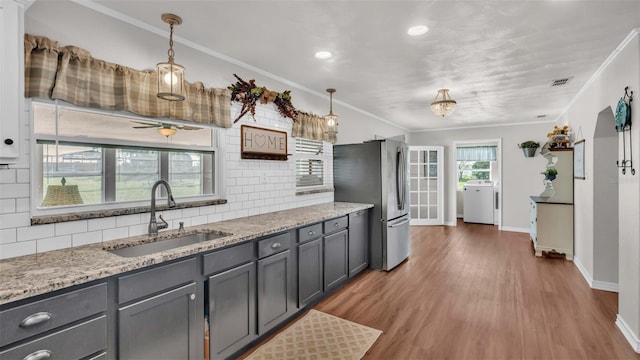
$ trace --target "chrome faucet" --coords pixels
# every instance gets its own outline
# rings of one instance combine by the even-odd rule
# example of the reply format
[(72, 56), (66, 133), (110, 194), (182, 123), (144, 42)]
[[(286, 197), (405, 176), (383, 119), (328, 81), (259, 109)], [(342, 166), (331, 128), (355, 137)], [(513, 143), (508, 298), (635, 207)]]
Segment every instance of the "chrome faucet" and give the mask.
[(159, 225), (157, 222), (155, 214), (156, 210), (156, 190), (159, 185), (164, 185), (166, 189), (168, 194), (167, 198), (169, 207), (174, 207), (176, 204), (174, 199), (172, 193), (170, 186), (168, 182), (164, 180), (158, 180), (153, 184), (151, 191), (151, 205), (150, 222), (148, 228), (148, 232), (149, 236), (154, 236), (158, 235), (158, 230), (164, 229), (168, 228), (168, 223), (163, 219), (160, 214), (159, 218), (161, 222)]

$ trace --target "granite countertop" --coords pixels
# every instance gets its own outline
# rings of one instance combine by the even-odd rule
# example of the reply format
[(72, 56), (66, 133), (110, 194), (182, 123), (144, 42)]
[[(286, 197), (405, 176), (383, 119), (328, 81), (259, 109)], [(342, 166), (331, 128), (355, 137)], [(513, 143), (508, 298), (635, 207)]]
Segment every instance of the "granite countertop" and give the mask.
[(46, 293), (60, 289), (108, 277), (152, 265), (251, 240), (263, 236), (337, 217), (374, 206), (370, 204), (335, 202), (298, 208), (185, 228), (181, 235), (208, 232), (226, 233), (231, 235), (216, 239), (138, 257), (121, 257), (104, 250), (121, 248), (174, 237), (178, 234), (177, 230), (162, 231), (157, 237), (151, 238), (145, 235), (109, 241), (101, 243), (13, 258), (0, 261), (0, 304), (6, 303)]

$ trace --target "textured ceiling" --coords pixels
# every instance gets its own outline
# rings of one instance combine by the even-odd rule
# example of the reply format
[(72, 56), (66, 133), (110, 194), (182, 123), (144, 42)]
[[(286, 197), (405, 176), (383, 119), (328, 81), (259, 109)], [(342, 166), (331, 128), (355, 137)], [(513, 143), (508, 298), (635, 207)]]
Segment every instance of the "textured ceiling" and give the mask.
[[(554, 120), (598, 68), (634, 28), (640, 27), (640, 1), (603, 0), (599, 1), (465, 1), (443, 0), (421, 1), (204, 1), (101, 0), (94, 3), (166, 31), (166, 24), (161, 22), (159, 13), (174, 12), (185, 20), (176, 30), (177, 36), (300, 85), (304, 89), (325, 95), (325, 88), (332, 87), (339, 89), (333, 98), (409, 130), (421, 130)], [(447, 88), (459, 105), (452, 116), (443, 119), (432, 115), (429, 105), (439, 88)], [(425, 23), (431, 31), (415, 39), (406, 35), (407, 27)], [(336, 56), (328, 61), (316, 60), (312, 54), (321, 49), (331, 50)], [(571, 77), (568, 85), (551, 88), (552, 80)], [(92, 4), (84, 0), (77, 3)]]

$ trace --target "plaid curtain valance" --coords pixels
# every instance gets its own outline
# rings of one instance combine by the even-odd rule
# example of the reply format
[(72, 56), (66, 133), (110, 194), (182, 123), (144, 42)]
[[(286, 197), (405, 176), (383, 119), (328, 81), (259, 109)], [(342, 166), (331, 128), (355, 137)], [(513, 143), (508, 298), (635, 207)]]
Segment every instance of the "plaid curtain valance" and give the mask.
[(231, 101), (231, 91), (227, 89), (205, 88), (201, 82), (191, 83), (185, 82), (186, 101), (172, 102), (157, 98), (157, 71), (141, 71), (93, 58), (88, 51), (74, 46), (60, 47), (58, 43), (45, 37), (25, 34), (25, 97), (29, 98), (33, 97), (63, 100), (78, 106), (111, 110), (122, 110), (143, 116), (178, 119), (228, 128), (232, 126), (230, 113)]
[(293, 125), (292, 132), (292, 137), (300, 137), (313, 140), (328, 141), (332, 141), (331, 136), (327, 132), (327, 126), (324, 118), (314, 114), (299, 112)]

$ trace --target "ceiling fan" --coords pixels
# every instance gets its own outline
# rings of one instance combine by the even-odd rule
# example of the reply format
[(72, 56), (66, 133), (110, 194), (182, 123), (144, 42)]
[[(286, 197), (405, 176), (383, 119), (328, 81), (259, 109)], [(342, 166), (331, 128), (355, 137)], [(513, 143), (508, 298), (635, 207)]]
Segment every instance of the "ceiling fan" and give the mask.
[(177, 130), (199, 130), (203, 128), (192, 126), (182, 125), (178, 125), (166, 123), (150, 123), (131, 120), (135, 123), (142, 124), (142, 126), (133, 126), (134, 129), (154, 128), (158, 128), (158, 132), (162, 135), (168, 137), (176, 134)]

